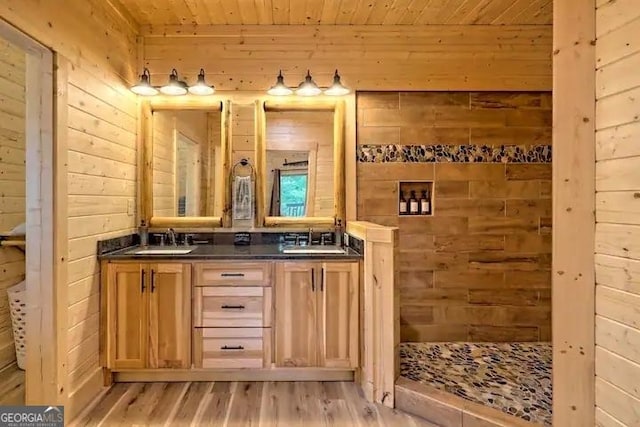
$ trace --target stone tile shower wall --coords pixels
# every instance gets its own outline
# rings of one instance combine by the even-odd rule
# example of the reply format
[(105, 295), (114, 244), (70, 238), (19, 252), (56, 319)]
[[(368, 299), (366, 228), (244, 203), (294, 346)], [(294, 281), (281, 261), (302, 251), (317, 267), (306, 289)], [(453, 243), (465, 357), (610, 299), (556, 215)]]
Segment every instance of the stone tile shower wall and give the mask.
[[(399, 287), (401, 296), (401, 341), (467, 341), (490, 342), (551, 340), (550, 270), (551, 260), (551, 93), (508, 92), (371, 92), (358, 94), (358, 147), (357, 151), (358, 219), (400, 227)], [(398, 216), (398, 181), (434, 181), (433, 217)]]

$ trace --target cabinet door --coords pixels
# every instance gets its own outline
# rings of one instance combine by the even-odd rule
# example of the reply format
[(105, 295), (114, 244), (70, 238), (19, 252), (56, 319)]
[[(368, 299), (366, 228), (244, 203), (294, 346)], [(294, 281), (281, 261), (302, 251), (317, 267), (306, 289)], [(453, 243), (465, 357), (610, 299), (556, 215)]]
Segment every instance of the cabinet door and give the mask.
[(123, 263), (121, 264), (108, 264), (107, 287), (107, 302), (108, 312), (107, 316), (108, 338), (108, 367), (115, 369), (142, 368), (146, 366), (148, 342), (147, 316), (148, 304), (148, 291), (145, 265), (136, 263)]
[(149, 268), (149, 368), (189, 368), (191, 364), (190, 338), (191, 334), (191, 268), (190, 264), (171, 263), (151, 264)]
[(278, 367), (304, 367), (317, 366), (317, 352), (316, 317), (317, 309), (315, 289), (319, 264), (298, 262), (283, 262), (276, 265), (276, 301), (275, 362)]
[(359, 335), (358, 330), (359, 322), (358, 263), (323, 263), (321, 269), (320, 287), (318, 295), (319, 303), (319, 310), (318, 333), (320, 349), (319, 353), (319, 365), (323, 367), (342, 368), (354, 368), (358, 366)]

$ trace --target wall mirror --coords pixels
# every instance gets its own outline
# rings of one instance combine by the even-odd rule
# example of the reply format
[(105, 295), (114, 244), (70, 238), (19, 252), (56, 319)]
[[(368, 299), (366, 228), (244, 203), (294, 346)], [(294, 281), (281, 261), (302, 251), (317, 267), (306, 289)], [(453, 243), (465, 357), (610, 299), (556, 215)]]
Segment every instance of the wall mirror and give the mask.
[(228, 120), (228, 109), (221, 103), (209, 106), (199, 106), (199, 108), (180, 108), (180, 106), (161, 106), (149, 104), (145, 115), (145, 184), (142, 210), (151, 227), (200, 228), (221, 226), (226, 200), (227, 165), (228, 141), (226, 128)]
[(333, 225), (336, 219), (344, 219), (344, 108), (341, 101), (326, 100), (314, 101), (305, 103), (293, 101), (285, 102), (279, 101), (259, 103), (257, 107), (258, 129), (256, 153), (258, 182), (258, 219), (266, 226), (294, 226)]

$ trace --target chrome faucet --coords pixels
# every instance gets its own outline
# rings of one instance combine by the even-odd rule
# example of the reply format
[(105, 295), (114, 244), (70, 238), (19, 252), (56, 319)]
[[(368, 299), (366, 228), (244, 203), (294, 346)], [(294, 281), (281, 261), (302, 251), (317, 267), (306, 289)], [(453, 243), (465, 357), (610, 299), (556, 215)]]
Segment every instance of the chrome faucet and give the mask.
[(169, 244), (173, 246), (177, 246), (176, 234), (173, 228), (169, 228), (166, 233), (168, 237)]

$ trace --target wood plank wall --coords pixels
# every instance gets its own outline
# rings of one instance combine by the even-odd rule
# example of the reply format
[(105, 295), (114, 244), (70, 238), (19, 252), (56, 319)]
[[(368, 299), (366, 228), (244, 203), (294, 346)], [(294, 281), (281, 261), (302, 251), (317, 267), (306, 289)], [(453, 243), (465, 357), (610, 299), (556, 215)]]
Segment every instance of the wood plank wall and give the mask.
[(596, 423), (602, 426), (640, 426), (640, 311), (640, 72), (640, 4), (635, 0), (599, 1), (596, 13), (596, 62), (597, 66), (596, 79), (596, 263)]
[(136, 163), (137, 99), (127, 88), (135, 79), (137, 26), (126, 15), (113, 9), (109, 2), (76, 0), (66, 1), (63, 8), (56, 2), (44, 2), (33, 0), (0, 2), (0, 15), (10, 23), (68, 59), (71, 64), (68, 74), (68, 124), (67, 135), (69, 240), (68, 269), (68, 388), (69, 403), (65, 411), (70, 418), (92, 400), (102, 388), (102, 373), (98, 358), (99, 342), (98, 326), (99, 306), (99, 268), (96, 256), (96, 240), (131, 233), (135, 227)]
[(184, 25), (142, 27), (144, 65), (150, 69), (153, 81), (159, 84), (167, 79), (171, 68), (178, 67), (181, 74), (193, 81), (203, 66), (209, 80), (220, 90), (266, 90), (274, 83), (278, 70), (282, 69), (287, 83), (295, 87), (302, 79), (309, 68), (319, 85), (328, 86), (336, 67), (340, 70), (345, 83), (358, 90), (551, 90), (551, 26), (538, 25), (512, 26), (456, 25), (414, 27), (406, 26), (354, 26), (350, 25), (328, 26), (297, 25), (291, 26), (200, 26)]
[[(0, 232), (6, 232), (25, 222), (25, 212), (26, 206), (25, 193), (26, 189), (25, 160), (25, 54), (19, 48), (0, 38)], [(15, 348), (13, 342), (12, 326), (6, 289), (24, 280), (25, 274), (25, 260), (23, 252), (16, 248), (0, 247), (0, 370), (15, 360)]]
[[(309, 164), (309, 169), (314, 171), (316, 185), (313, 191), (315, 195), (312, 210), (307, 216), (334, 216), (333, 153), (333, 119), (334, 113), (331, 111), (317, 112), (292, 111), (266, 111), (267, 150), (298, 150), (302, 143), (312, 143), (316, 148), (316, 161), (314, 165)], [(275, 164), (269, 161), (273, 156), (267, 155), (267, 171), (269, 175), (266, 180), (265, 199), (268, 209), (271, 196), (273, 177), (271, 171), (276, 167), (281, 168), (282, 162)], [(287, 158), (285, 154), (279, 158)]]
[[(480, 163), (388, 163), (357, 163), (358, 219), (399, 227), (399, 269), (401, 336), (403, 341), (550, 341), (551, 163), (526, 164)], [(390, 92), (381, 93), (370, 92), (357, 94), (358, 145), (481, 144), (492, 146), (515, 144), (551, 144), (551, 97), (549, 93)], [(434, 217), (398, 217), (398, 180), (435, 180)]]

